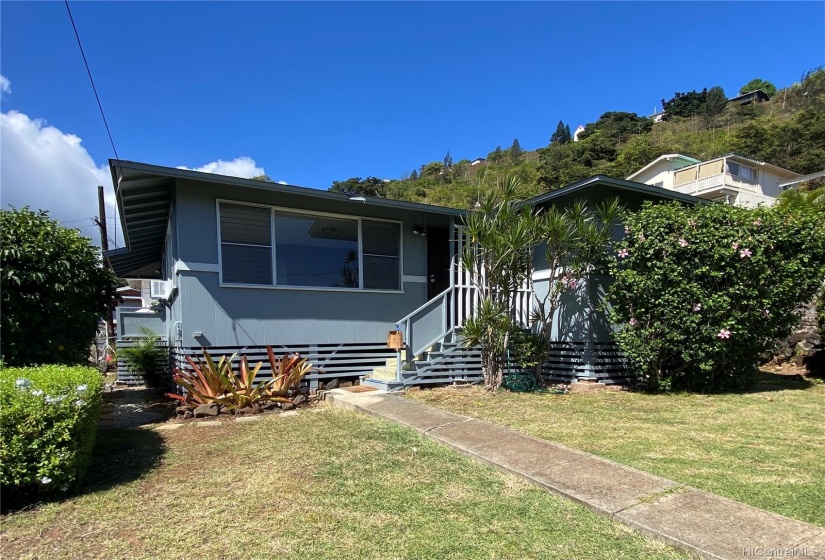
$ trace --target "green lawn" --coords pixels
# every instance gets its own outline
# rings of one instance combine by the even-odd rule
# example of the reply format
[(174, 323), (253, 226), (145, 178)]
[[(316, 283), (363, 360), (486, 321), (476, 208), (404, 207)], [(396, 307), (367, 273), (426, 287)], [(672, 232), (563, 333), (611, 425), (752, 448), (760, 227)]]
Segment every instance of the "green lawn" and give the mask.
[(473, 462), (406, 429), (352, 413), (328, 408), (287, 418), (268, 416), (256, 423), (197, 428), (190, 425), (179, 430), (160, 432), (149, 429), (101, 431), (91, 479), (82, 495), (2, 518), (1, 558), (141, 558), (152, 559), (353, 558), (484, 559), (544, 558), (686, 558), (683, 554), (511, 476)]
[(639, 469), (768, 510), (825, 527), (825, 385), (787, 380), (777, 375), (763, 374), (755, 388), (749, 392), (706, 395), (684, 394), (657, 395), (629, 392), (552, 394), (502, 392), (487, 394), (477, 387), (427, 390), (408, 394), (409, 398), (441, 407), (448, 410), (511, 427), (528, 434), (602, 456)]

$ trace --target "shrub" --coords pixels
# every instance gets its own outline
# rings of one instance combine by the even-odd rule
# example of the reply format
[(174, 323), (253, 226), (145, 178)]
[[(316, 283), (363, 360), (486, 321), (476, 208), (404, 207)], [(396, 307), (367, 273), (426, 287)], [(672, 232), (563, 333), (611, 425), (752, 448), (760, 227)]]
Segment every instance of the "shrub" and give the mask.
[(186, 404), (204, 404), (217, 403), (231, 409), (240, 409), (263, 401), (292, 402), (287, 398), (291, 392), (297, 390), (303, 377), (311, 370), (312, 365), (297, 353), (285, 355), (280, 359), (276, 357), (271, 347), (267, 345), (267, 351), (272, 371), (272, 379), (254, 382), (262, 365), (260, 361), (254, 368), (250, 368), (246, 356), (241, 356), (237, 374), (233, 369), (232, 364), (235, 354), (228, 358), (224, 355), (217, 362), (202, 348), (203, 359), (196, 362), (187, 356), (191, 371), (177, 369), (173, 381), (187, 391), (185, 395), (166, 393), (169, 397), (179, 400)]
[(773, 340), (788, 335), (799, 319), (795, 312), (800, 304), (810, 301), (820, 287), (825, 270), (825, 224), (812, 212), (797, 208), (748, 209), (716, 204), (687, 207), (675, 203), (656, 205), (647, 202), (639, 212), (625, 215), (625, 238), (616, 245), (618, 257), (611, 267), (615, 280), (609, 294), (612, 322), (621, 325), (614, 334), (616, 342), (628, 358), (634, 373), (649, 387), (703, 390), (749, 384), (761, 354), (770, 347)]
[(17, 210), (0, 210), (0, 256), (2, 263), (0, 274), (0, 299), (2, 303), (0, 351), (6, 364), (17, 366), (47, 363), (85, 364), (101, 317), (114, 297), (119, 282), (113, 273), (102, 267), (99, 249), (75, 230), (61, 227), (44, 212), (35, 213), (27, 208)]
[(64, 493), (77, 488), (85, 475), (94, 445), (101, 398), (102, 376), (93, 368), (50, 365), (30, 368), (0, 368), (0, 477), (5, 507), (11, 502)]
[(119, 351), (127, 367), (142, 376), (147, 386), (154, 387), (159, 386), (158, 368), (162, 366), (167, 357), (166, 349), (157, 345), (161, 338), (147, 327), (140, 327), (144, 337), (135, 340), (134, 346), (123, 346)]

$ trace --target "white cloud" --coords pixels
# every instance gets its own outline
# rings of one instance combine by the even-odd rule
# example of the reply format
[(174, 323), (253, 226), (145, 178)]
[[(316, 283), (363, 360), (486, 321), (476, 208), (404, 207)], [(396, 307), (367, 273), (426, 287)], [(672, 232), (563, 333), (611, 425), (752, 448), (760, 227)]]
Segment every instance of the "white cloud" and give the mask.
[(11, 93), (11, 85), (9, 80), (4, 76), (0, 75), (0, 91), (7, 93)]
[[(114, 195), (110, 173), (106, 165), (97, 166), (76, 135), (65, 133), (39, 119), (32, 119), (25, 114), (13, 110), (0, 114), (0, 151), (3, 159), (0, 168), (0, 204), (7, 209), (9, 204), (18, 207), (29, 206), (35, 210), (48, 210), (51, 217), (61, 221), (65, 226), (80, 229), (81, 233), (99, 243), (99, 232), (90, 219), (98, 214), (97, 185), (105, 186), (107, 220), (109, 224), (109, 237), (115, 239), (114, 219), (115, 215)], [(123, 243), (122, 235), (118, 229), (117, 234), (118, 242)]]
[[(248, 157), (239, 157), (230, 161), (218, 160), (190, 170), (244, 178), (249, 178), (265, 174), (264, 169), (258, 166), (252, 158)], [(191, 169), (181, 165), (178, 169)]]

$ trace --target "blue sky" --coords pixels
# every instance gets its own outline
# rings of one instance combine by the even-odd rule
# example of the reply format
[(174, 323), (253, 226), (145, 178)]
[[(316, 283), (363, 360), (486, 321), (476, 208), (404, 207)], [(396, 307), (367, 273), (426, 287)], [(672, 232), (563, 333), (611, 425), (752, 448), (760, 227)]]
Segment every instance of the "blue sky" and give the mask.
[[(351, 176), (395, 178), (427, 162), (442, 159), (448, 149), (455, 160), (481, 156), (518, 138), (523, 148), (546, 146), (559, 118), (575, 129), (607, 111), (629, 111), (647, 114), (675, 92), (721, 85), (730, 96), (754, 76), (769, 80), (781, 87), (797, 82), (804, 71), (825, 63), (825, 2), (630, 3), (618, 2), (476, 3), (74, 2), (70, 3), (121, 158), (172, 166), (186, 166), (242, 174), (262, 169), (275, 180), (322, 189)], [(23, 150), (46, 150), (39, 155), (60, 159), (55, 138), (69, 144), (72, 165), (83, 167), (85, 149), (98, 177), (111, 152), (63, 2), (1, 2), (0, 13), (0, 72), (10, 85), (3, 94), (2, 202), (20, 204), (59, 178), (43, 176), (44, 187), (26, 188), (26, 169), (5, 171), (12, 163), (29, 157)], [(86, 197), (86, 190), (55, 186), (49, 202)], [(63, 220), (96, 214), (77, 203)], [(248, 158), (223, 167), (213, 162)]]

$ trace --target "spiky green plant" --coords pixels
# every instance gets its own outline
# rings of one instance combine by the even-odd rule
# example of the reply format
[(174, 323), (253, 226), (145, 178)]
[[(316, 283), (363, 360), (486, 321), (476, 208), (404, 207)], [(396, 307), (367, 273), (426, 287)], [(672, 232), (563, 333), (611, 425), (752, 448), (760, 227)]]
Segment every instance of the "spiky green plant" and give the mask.
[(237, 373), (233, 369), (232, 364), (236, 357), (235, 353), (229, 358), (223, 356), (217, 362), (202, 348), (203, 360), (194, 361), (190, 356), (186, 358), (191, 370), (176, 369), (173, 381), (187, 391), (185, 395), (166, 393), (170, 397), (188, 404), (219, 404), (231, 409), (245, 408), (261, 401), (289, 402), (288, 395), (299, 387), (301, 380), (311, 369), (312, 365), (298, 354), (284, 355), (283, 359), (276, 358), (270, 345), (266, 347), (273, 374), (271, 379), (255, 382), (256, 378), (263, 363), (259, 362), (255, 367), (250, 368), (246, 355), (240, 357)]

